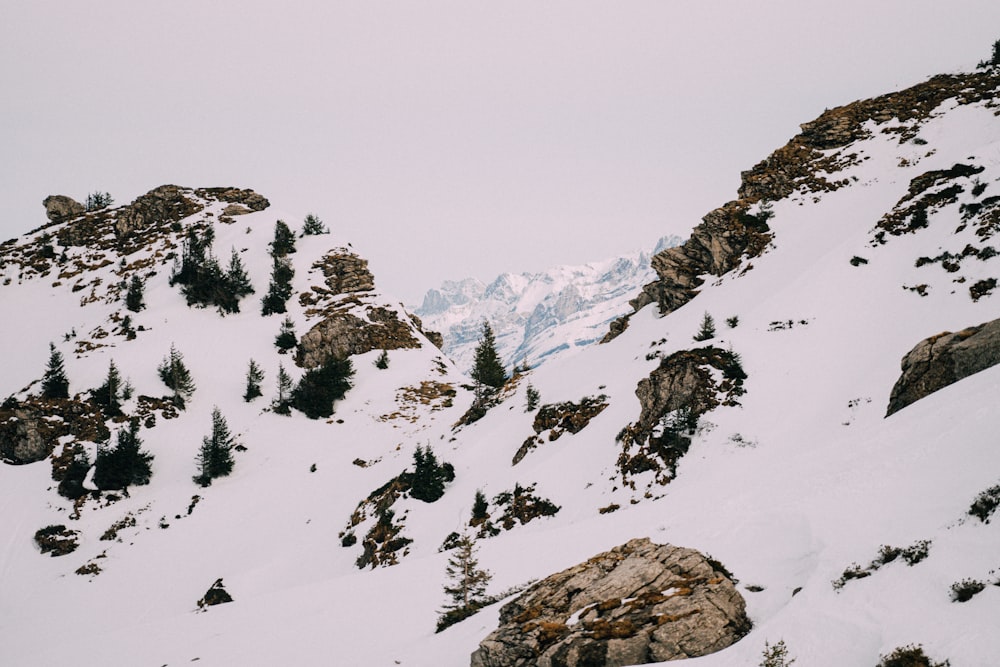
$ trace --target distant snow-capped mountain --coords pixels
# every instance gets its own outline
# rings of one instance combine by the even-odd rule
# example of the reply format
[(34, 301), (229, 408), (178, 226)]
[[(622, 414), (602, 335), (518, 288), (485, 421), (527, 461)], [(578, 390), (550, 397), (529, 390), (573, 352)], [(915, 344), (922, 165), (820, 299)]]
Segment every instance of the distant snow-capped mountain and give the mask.
[(576, 266), (560, 266), (537, 273), (503, 273), (487, 284), (475, 278), (444, 282), (439, 288), (428, 290), (420, 307), (414, 310), (428, 328), (443, 334), (445, 352), (463, 369), (471, 367), (484, 320), (489, 321), (496, 337), (498, 350), (507, 367), (523, 363), (534, 366), (599, 341), (607, 332), (609, 322), (630, 309), (628, 301), (656, 276), (650, 266), (651, 256), (663, 250), (678, 245), (684, 240), (676, 236), (666, 236), (660, 239), (653, 252), (641, 252)]

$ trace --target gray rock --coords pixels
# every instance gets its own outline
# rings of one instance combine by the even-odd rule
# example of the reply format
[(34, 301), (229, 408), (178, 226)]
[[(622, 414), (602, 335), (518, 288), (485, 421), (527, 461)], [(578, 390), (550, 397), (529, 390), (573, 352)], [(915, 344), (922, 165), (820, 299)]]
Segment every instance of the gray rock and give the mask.
[(85, 213), (85, 207), (78, 202), (67, 196), (59, 195), (52, 195), (43, 200), (43, 205), (46, 210), (46, 215), (51, 222), (60, 223), (79, 216)]
[(725, 570), (694, 550), (668, 545), (657, 545), (644, 538), (634, 540), (541, 581), (500, 610), (500, 627), (483, 640), (471, 657), (471, 667), (615, 667), (695, 657), (719, 651), (738, 641), (751, 627), (742, 598)]
[(887, 416), (942, 388), (980, 371), (1000, 363), (1000, 318), (956, 333), (945, 332), (923, 340), (904, 356), (901, 362), (902, 373), (892, 389), (886, 415)]

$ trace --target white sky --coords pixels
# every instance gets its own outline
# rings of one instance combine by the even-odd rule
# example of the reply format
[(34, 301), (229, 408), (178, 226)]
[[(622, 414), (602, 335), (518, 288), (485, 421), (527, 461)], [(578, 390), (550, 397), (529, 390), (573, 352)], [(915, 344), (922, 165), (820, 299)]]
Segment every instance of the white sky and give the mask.
[(6, 0), (0, 19), (0, 237), (13, 237), (45, 222), (41, 199), (56, 192), (83, 200), (89, 191), (106, 190), (121, 204), (161, 184), (252, 187), (295, 216), (313, 211), (370, 260), (378, 285), (410, 303), (443, 280), (580, 263), (647, 247), (665, 233), (686, 233), (704, 213), (734, 196), (740, 173), (783, 143), (825, 108), (907, 86), (935, 73), (966, 68), (987, 57), (1000, 32), (1000, 4), (994, 0), (776, 1), (692, 0), (616, 3), (585, 0), (462, 2), (233, 1), (152, 3), (116, 0), (93, 3)]

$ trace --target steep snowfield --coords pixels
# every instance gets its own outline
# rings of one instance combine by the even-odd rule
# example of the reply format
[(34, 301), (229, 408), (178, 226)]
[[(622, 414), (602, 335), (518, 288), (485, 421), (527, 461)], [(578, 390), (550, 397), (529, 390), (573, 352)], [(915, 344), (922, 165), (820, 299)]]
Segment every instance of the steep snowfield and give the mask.
[[(896, 646), (920, 642), (930, 656), (958, 667), (994, 665), (1000, 652), (1000, 586), (990, 586), (966, 603), (950, 602), (950, 584), (968, 578), (994, 582), (1000, 573), (1000, 527), (965, 515), (976, 494), (999, 481), (1000, 367), (978, 373), (883, 419), (901, 356), (924, 337), (996, 318), (998, 294), (972, 301), (967, 288), (979, 279), (999, 275), (1000, 259), (967, 259), (955, 274), (937, 264), (915, 267), (915, 258), (961, 251), (976, 231), (958, 232), (958, 203), (930, 213), (928, 228), (872, 245), (873, 226), (905, 193), (913, 176), (960, 162), (984, 166), (985, 197), (1000, 193), (1000, 122), (986, 106), (945, 107), (920, 130), (923, 146), (877, 132), (850, 148), (865, 158), (839, 175), (852, 184), (834, 192), (774, 202), (774, 247), (739, 270), (708, 282), (693, 301), (662, 319), (648, 306), (613, 342), (554, 359), (522, 377), (515, 394), (472, 425), (452, 429), (472, 399), (456, 369), (432, 347), (391, 353), (387, 371), (374, 368), (375, 351), (355, 358), (356, 382), (329, 422), (279, 416), (265, 410), (281, 358), (271, 345), (281, 318), (257, 315), (269, 268), (266, 250), (278, 214), (269, 209), (217, 227), (216, 252), (242, 248), (257, 291), (238, 316), (188, 308), (159, 267), (147, 290), (148, 308), (133, 319), (149, 330), (77, 359), (60, 337), (71, 328), (88, 332), (121, 305), (78, 305), (80, 294), (51, 286), (51, 277), (0, 287), (0, 300), (13, 316), (0, 331), (5, 356), (2, 394), (11, 394), (42, 375), (50, 339), (65, 349), (72, 392), (99, 384), (111, 357), (140, 393), (166, 394), (154, 370), (173, 342), (184, 353), (198, 387), (187, 411), (140, 433), (154, 458), (152, 483), (113, 503), (87, 501), (78, 520), (70, 520), (71, 504), (56, 495), (48, 463), (0, 467), (0, 537), (0, 664), (227, 665), (465, 665), (480, 640), (496, 626), (498, 604), (436, 635), (447, 554), (437, 550), (446, 536), (466, 524), (476, 489), (490, 497), (521, 482), (562, 507), (559, 513), (479, 542), (480, 563), (493, 571), (492, 592), (549, 575), (636, 536), (698, 549), (723, 562), (738, 578), (755, 629), (721, 653), (693, 660), (700, 667), (757, 665), (765, 643), (784, 639), (800, 665), (873, 665)], [(687, 349), (706, 311), (717, 319), (716, 344), (740, 354), (749, 379), (740, 405), (708, 413), (673, 482), (664, 487), (620, 488), (615, 435), (640, 414), (635, 384), (672, 351)], [(354, 567), (360, 547), (343, 548), (339, 536), (359, 501), (409, 465), (416, 445), (427, 445), (456, 468), (456, 479), (436, 504), (404, 499), (394, 507), (413, 543), (399, 565), (365, 572)], [(605, 393), (611, 404), (580, 433), (542, 444), (514, 467), (510, 459), (533, 429), (523, 404), (529, 382), (547, 404)], [(194, 458), (217, 404), (244, 445), (232, 474), (204, 490), (193, 483)], [(451, 408), (410, 407), (420, 420), (378, 419), (397, 410), (396, 390), (431, 379), (454, 384), (458, 394)], [(912, 567), (897, 561), (836, 591), (832, 584), (853, 562), (866, 566), (884, 545), (907, 546), (929, 539), (929, 557)], [(35, 529), (58, 522), (81, 531), (80, 549), (59, 559), (40, 555), (32, 539)], [(315, 237), (298, 241), (296, 292), (307, 289), (311, 261), (346, 239)], [(242, 402), (243, 376), (250, 356), (268, 372), (264, 399)], [(220, 576), (236, 601), (198, 613), (194, 604)], [(131, 511), (138, 524), (119, 532), (120, 541), (100, 541), (101, 533)], [(96, 576), (75, 575), (74, 570), (103, 553)], [(289, 304), (300, 335), (308, 326), (295, 298)], [(903, 287), (927, 284), (925, 298)], [(622, 509), (599, 515), (612, 502)]]
[[(651, 253), (640, 252), (578, 266), (562, 266), (536, 273), (502, 274), (487, 285), (474, 278), (444, 282), (440, 288), (428, 290), (420, 307), (414, 310), (428, 329), (440, 332), (444, 340), (443, 349), (459, 368), (469, 370), (473, 364), (484, 321), (488, 321), (495, 334), (498, 351), (508, 369), (526, 363), (533, 367), (599, 342), (607, 332), (610, 322), (628, 309), (628, 303), (655, 275), (649, 266)], [(683, 242), (678, 236), (662, 237), (652, 254)]]

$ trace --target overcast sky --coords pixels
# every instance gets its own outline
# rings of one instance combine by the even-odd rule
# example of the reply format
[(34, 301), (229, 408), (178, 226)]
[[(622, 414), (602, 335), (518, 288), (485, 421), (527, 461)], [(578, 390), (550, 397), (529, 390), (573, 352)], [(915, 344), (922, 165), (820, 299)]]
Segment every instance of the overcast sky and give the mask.
[(781, 0), (750, 2), (733, 0), (426, 2), (260, 1), (165, 2), (5, 0), (0, 28), (0, 237), (11, 238), (45, 222), (41, 199), (58, 192), (82, 201), (91, 190), (107, 191), (121, 204), (165, 182), (195, 187), (229, 185), (254, 188), (294, 218), (313, 212), (369, 259), (380, 288), (413, 304), (440, 281), (597, 260), (653, 245), (661, 234), (686, 234), (705, 212), (734, 197), (740, 173), (781, 145), (826, 108), (905, 87), (936, 73), (975, 66), (1000, 36), (1000, 3), (995, 0)]

